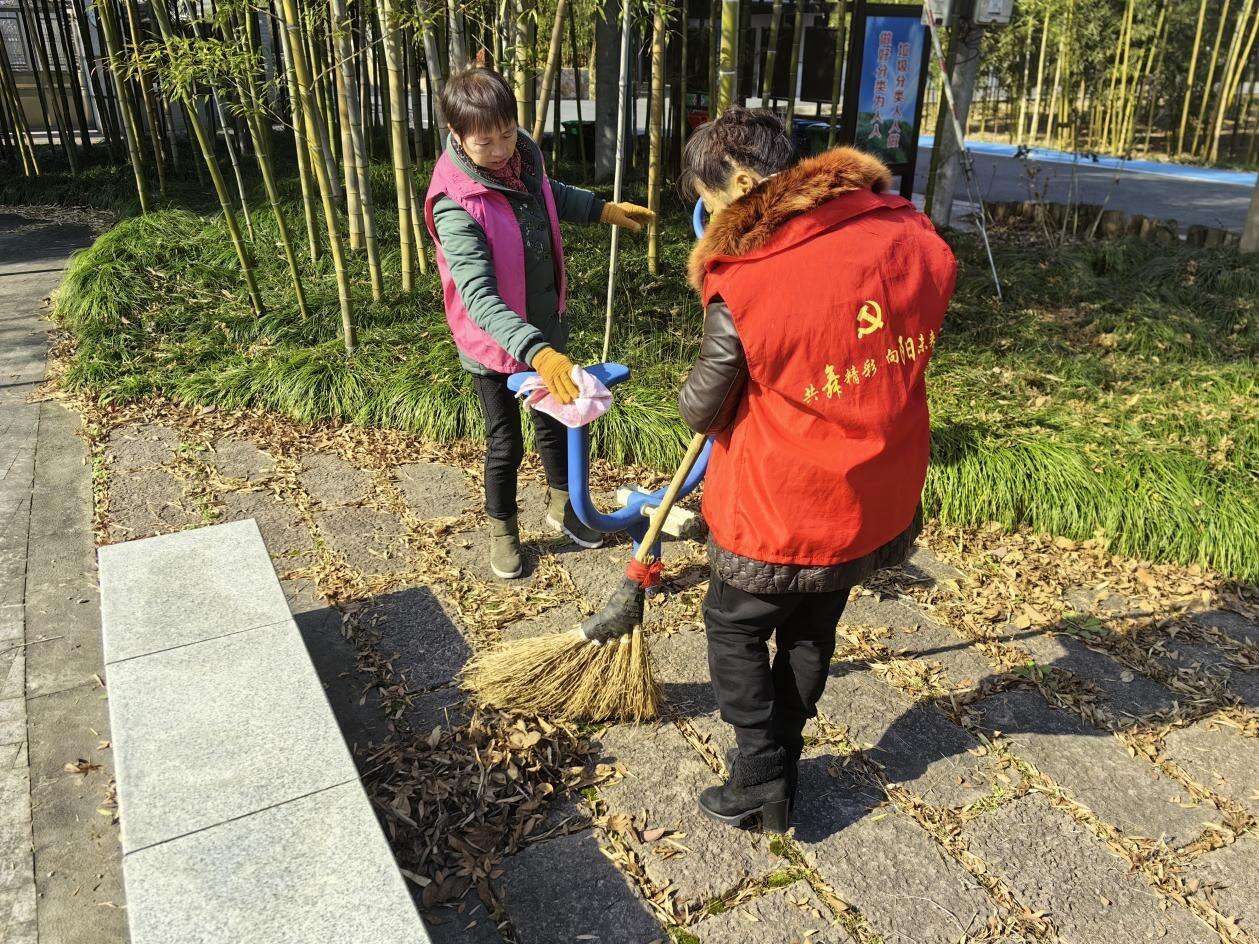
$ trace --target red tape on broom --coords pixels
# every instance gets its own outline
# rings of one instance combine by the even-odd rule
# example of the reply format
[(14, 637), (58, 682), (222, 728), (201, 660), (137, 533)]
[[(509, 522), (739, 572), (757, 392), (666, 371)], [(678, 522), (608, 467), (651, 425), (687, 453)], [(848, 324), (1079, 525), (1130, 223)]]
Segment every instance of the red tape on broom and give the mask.
[(663, 572), (663, 562), (657, 560), (647, 565), (632, 558), (627, 566), (626, 573), (629, 578), (644, 588), (649, 590), (661, 584)]

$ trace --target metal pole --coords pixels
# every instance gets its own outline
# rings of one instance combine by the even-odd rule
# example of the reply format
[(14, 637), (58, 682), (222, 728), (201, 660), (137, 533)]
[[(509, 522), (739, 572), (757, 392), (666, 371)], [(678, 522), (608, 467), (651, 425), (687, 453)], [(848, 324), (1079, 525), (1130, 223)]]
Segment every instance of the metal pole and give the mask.
[[(621, 202), (623, 184), (625, 131), (627, 118), (628, 77), (630, 62), (630, 42), (631, 0), (622, 0), (622, 30), (620, 52), (620, 72), (618, 88), (618, 124), (614, 176), (613, 202)], [(612, 226), (605, 319), (605, 325), (601, 361), (607, 363), (609, 354), (619, 250), (619, 227)]]

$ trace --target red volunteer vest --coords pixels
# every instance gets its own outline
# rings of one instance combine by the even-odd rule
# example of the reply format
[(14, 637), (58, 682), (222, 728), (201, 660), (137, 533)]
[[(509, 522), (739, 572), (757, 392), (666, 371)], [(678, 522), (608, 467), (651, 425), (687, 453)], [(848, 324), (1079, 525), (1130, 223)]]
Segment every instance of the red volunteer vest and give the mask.
[(929, 420), (924, 377), (954, 285), (956, 269), (953, 253), (924, 216), (902, 197), (857, 190), (837, 197), (782, 225), (764, 246), (740, 256), (715, 256), (707, 261), (702, 300), (723, 299), (731, 311), (748, 361), (749, 381), (733, 423), (716, 439), (706, 479), (702, 507), (716, 544), (741, 556), (772, 563), (821, 567), (856, 559), (882, 546), (909, 526), (919, 503), (929, 456)]

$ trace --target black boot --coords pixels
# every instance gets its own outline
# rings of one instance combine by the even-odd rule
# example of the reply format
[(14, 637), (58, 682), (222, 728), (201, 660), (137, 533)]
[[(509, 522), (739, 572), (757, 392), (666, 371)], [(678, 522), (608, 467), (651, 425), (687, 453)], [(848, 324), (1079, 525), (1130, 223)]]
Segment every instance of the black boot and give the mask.
[(732, 826), (740, 826), (752, 816), (759, 814), (763, 831), (781, 833), (786, 832), (790, 823), (790, 808), (788, 786), (784, 768), (785, 752), (780, 749), (773, 754), (755, 757), (735, 756), (730, 776), (725, 784), (710, 787), (701, 792), (699, 799), (700, 810), (711, 819)]
[[(785, 748), (784, 776), (787, 782), (789, 806), (793, 811), (795, 806), (798, 783), (798, 767), (803, 748), (803, 743)], [(727, 770), (732, 772), (739, 754), (737, 748), (731, 748), (726, 751), (725, 759)]]

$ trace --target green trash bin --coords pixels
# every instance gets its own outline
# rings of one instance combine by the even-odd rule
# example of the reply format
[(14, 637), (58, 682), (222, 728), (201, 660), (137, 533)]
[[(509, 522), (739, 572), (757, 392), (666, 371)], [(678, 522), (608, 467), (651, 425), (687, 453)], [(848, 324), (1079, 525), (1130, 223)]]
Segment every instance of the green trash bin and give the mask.
[(579, 161), (581, 157), (581, 143), (584, 138), (586, 159), (591, 162), (594, 156), (595, 140), (595, 121), (588, 121), (567, 120), (562, 122), (562, 153), (565, 159), (571, 161)]
[(817, 155), (827, 150), (830, 132), (829, 121), (812, 122), (807, 131), (809, 151), (811, 155)]

